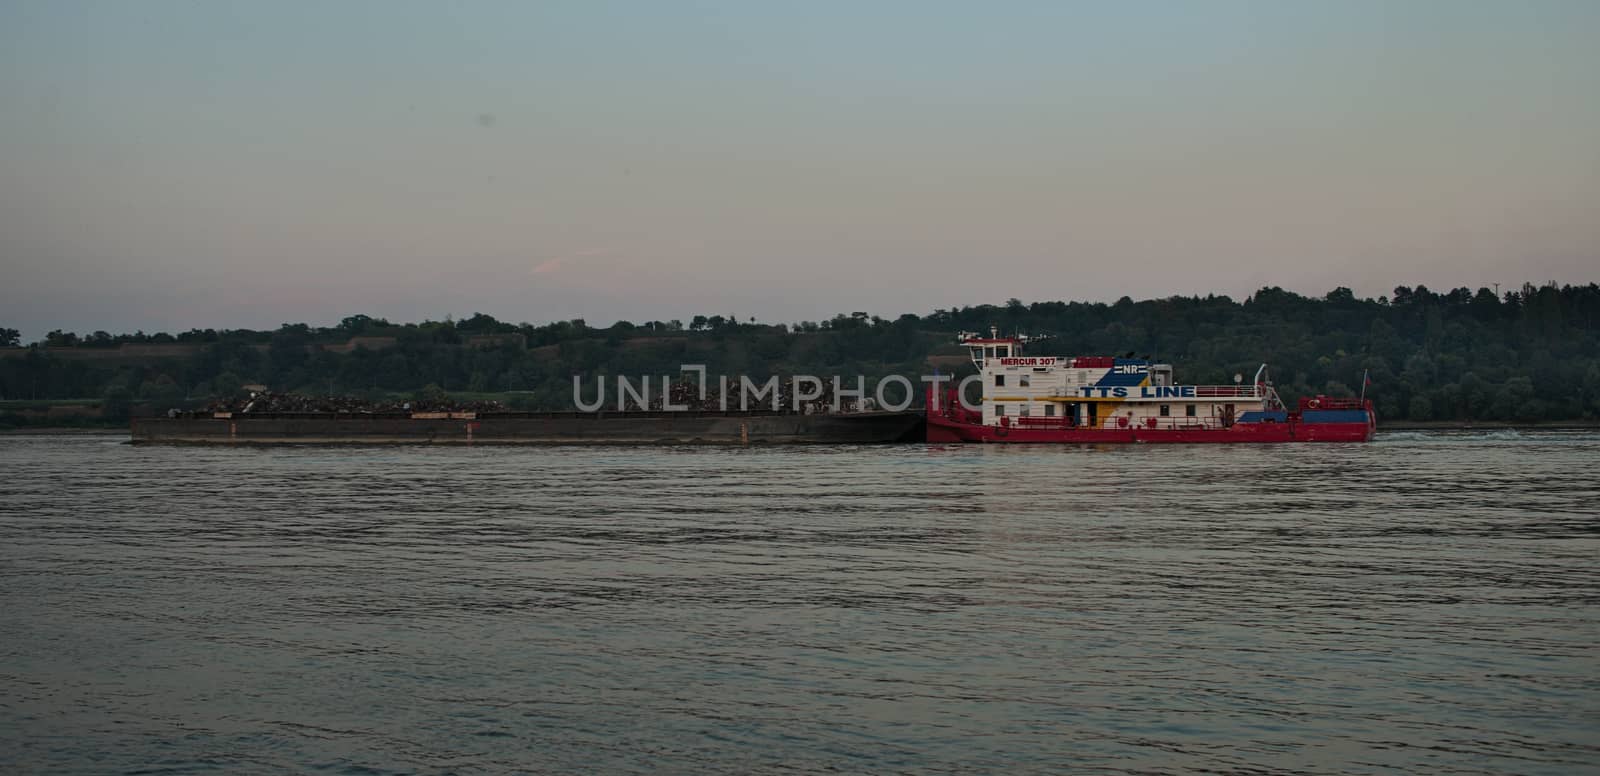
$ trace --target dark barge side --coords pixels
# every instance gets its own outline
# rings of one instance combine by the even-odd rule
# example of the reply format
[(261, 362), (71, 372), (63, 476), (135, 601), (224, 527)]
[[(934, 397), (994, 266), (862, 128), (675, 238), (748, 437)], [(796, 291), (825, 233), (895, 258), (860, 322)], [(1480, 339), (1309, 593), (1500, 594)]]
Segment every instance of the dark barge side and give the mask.
[(171, 417), (137, 418), (131, 422), (132, 443), (138, 444), (584, 444), (643, 445), (864, 444), (924, 441), (925, 421), (922, 411), (822, 414), (752, 411), (642, 411), (638, 412), (545, 412), (285, 413), (178, 413)]

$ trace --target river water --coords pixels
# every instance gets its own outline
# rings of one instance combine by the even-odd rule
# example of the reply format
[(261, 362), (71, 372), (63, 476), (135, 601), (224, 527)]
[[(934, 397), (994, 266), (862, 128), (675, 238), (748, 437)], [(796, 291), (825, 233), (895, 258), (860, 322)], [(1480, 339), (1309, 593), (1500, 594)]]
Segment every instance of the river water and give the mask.
[(9, 773), (495, 772), (1522, 773), (1600, 773), (1600, 433), (1397, 433), (1367, 445), (1043, 447), (913, 446), (758, 449), (536, 448), (133, 448), (117, 436), (0, 437), (0, 770)]

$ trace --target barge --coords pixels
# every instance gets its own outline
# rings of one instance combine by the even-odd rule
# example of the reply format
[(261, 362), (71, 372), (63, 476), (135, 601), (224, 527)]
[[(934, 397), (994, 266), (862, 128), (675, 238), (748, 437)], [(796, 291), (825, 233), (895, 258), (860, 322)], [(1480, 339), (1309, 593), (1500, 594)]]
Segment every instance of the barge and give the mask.
[(988, 338), (964, 332), (958, 341), (969, 349), (984, 390), (980, 405), (965, 405), (959, 388), (928, 392), (926, 437), (929, 442), (1031, 443), (1220, 443), (1365, 442), (1376, 432), (1376, 419), (1371, 400), (1319, 396), (1300, 399), (1294, 410), (1286, 407), (1273, 386), (1264, 363), (1248, 386), (1238, 374), (1233, 385), (1184, 385), (1175, 383), (1171, 366), (1144, 359), (1109, 357), (1037, 357), (1022, 354), (1029, 337), (1002, 337), (992, 329)]
[(131, 422), (131, 439), (136, 444), (259, 444), (626, 445), (874, 444), (923, 440), (924, 415), (919, 412), (869, 412), (813, 414), (753, 411), (640, 411), (632, 412), (578, 412), (258, 413), (178, 413), (171, 417), (137, 418)]

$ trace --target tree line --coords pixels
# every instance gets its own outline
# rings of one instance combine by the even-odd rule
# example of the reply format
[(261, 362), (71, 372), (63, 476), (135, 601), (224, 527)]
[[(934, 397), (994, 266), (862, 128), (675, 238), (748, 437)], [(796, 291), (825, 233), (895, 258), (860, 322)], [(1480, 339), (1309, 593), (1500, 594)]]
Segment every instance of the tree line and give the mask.
[[(1180, 383), (1225, 383), (1267, 361), (1282, 395), (1354, 396), (1361, 390), (1364, 373), (1381, 419), (1546, 421), (1600, 418), (1600, 286), (1547, 284), (1506, 291), (1396, 287), (1392, 295), (1361, 299), (1344, 287), (1315, 298), (1268, 286), (1240, 301), (1217, 295), (1117, 301), (984, 304), (883, 318), (858, 311), (815, 322), (771, 323), (720, 315), (592, 327), (581, 320), (512, 324), (481, 313), (457, 320), (399, 323), (357, 314), (330, 328), (288, 323), (272, 331), (195, 329), (175, 334), (52, 333), (24, 347), (15, 329), (0, 328), (0, 345), (19, 349), (0, 359), (0, 399), (98, 399), (117, 412), (132, 404), (190, 406), (258, 382), (279, 391), (387, 396), (424, 390), (503, 394), (515, 408), (570, 410), (573, 375), (677, 376), (681, 364), (705, 364), (711, 375), (805, 374), (878, 377), (927, 373), (930, 357), (950, 373), (971, 372), (954, 340), (957, 332), (998, 329), (1051, 337), (1033, 352), (1058, 355), (1141, 355), (1174, 364)], [(167, 343), (193, 344), (193, 353), (179, 358), (134, 360), (69, 358), (70, 350)], [(325, 348), (375, 337), (348, 353)]]

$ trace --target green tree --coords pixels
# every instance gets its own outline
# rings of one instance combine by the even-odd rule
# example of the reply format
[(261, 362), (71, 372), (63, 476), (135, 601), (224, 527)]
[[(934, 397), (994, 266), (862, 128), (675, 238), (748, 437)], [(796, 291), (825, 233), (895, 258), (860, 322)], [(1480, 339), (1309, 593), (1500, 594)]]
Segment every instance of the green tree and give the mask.
[(1589, 364), (1582, 383), (1585, 402), (1585, 411), (1593, 415), (1600, 415), (1600, 362)]
[(108, 387), (102, 395), (101, 404), (102, 417), (111, 420), (127, 420), (130, 415), (133, 396), (131, 391), (123, 384), (117, 383)]
[[(1116, 303), (1049, 301), (967, 305), (887, 318), (861, 311), (790, 325), (747, 323), (725, 314), (695, 316), (691, 333), (677, 320), (595, 330), (580, 321), (512, 325), (478, 313), (466, 319), (397, 324), (353, 315), (332, 328), (293, 323), (270, 331), (193, 329), (175, 338), (204, 348), (177, 362), (72, 357), (42, 347), (0, 361), (0, 396), (54, 398), (101, 396), (114, 382), (151, 396), (163, 374), (198, 391), (233, 392), (241, 381), (263, 382), (277, 389), (326, 390), (331, 378), (339, 389), (408, 393), (429, 382), (444, 389), (517, 387), (544, 409), (568, 408), (572, 374), (672, 374), (680, 363), (706, 363), (712, 374), (918, 374), (928, 369), (927, 358), (966, 355), (950, 342), (957, 331), (1005, 330), (1054, 335), (1055, 339), (1031, 352), (1056, 355), (1150, 355), (1176, 366), (1182, 383), (1230, 382), (1235, 371), (1250, 375), (1263, 359), (1278, 367), (1278, 386), (1291, 401), (1306, 392), (1361, 393), (1361, 372), (1370, 367), (1373, 381), (1367, 393), (1387, 419), (1421, 415), (1421, 397), (1433, 418), (1567, 418), (1600, 414), (1600, 333), (1600, 286), (1529, 285), (1505, 293), (1457, 288), (1441, 295), (1422, 285), (1395, 288), (1395, 299), (1362, 299), (1344, 287), (1313, 297), (1266, 287), (1242, 303), (1224, 296), (1119, 299)], [(56, 329), (45, 344), (112, 348), (124, 343), (173, 341), (171, 334), (93, 332), (87, 339)], [(463, 346), (466, 336), (515, 330), (523, 340), (489, 348)], [(357, 334), (394, 336), (397, 346), (374, 341), (349, 353), (329, 348)], [(940, 361), (941, 369), (971, 367)]]
[(370, 316), (359, 314), (343, 318), (338, 328), (341, 332), (350, 336), (358, 336), (363, 334), (379, 320)]
[(140, 398), (156, 404), (170, 406), (182, 399), (183, 391), (170, 376), (163, 374), (157, 376), (153, 379), (144, 381), (141, 385), (139, 392)]
[(1517, 376), (1509, 379), (1498, 388), (1494, 401), (1493, 412), (1498, 420), (1536, 420), (1539, 410), (1532, 405), (1534, 394), (1531, 379), (1525, 376)]
[(212, 394), (220, 398), (227, 398), (237, 396), (242, 392), (243, 382), (238, 375), (231, 372), (224, 372), (211, 380)]

